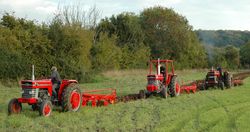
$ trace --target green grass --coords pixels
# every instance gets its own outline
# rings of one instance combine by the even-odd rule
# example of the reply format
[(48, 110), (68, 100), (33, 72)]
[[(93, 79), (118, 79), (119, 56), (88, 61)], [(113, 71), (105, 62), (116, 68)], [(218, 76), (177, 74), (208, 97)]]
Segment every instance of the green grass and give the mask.
[[(20, 88), (9, 88), (0, 86), (0, 131), (83, 131), (166, 131), (181, 131), (185, 132), (190, 131), (223, 131), (227, 132), (234, 131), (245, 131), (250, 130), (250, 125), (247, 124), (250, 122), (250, 77), (244, 81), (245, 85), (222, 91), (220, 90), (211, 90), (199, 92), (195, 94), (183, 94), (178, 97), (163, 99), (159, 97), (150, 97), (150, 99), (134, 101), (127, 103), (120, 103), (103, 107), (92, 108), (90, 107), (82, 107), (80, 111), (76, 113), (66, 112), (68, 113), (61, 113), (59, 108), (55, 108), (51, 116), (48, 118), (38, 116), (38, 112), (33, 112), (29, 105), (23, 105), (23, 112), (19, 115), (7, 116), (7, 106), (8, 102), (11, 98), (20, 96)], [(119, 96), (132, 93), (138, 93), (139, 89), (144, 89), (146, 85), (146, 77), (147, 71), (143, 70), (128, 70), (126, 71), (117, 71), (107, 72), (103, 74), (103, 80), (99, 77), (99, 81), (95, 83), (81, 84), (83, 92), (85, 89), (116, 88)], [(178, 74), (181, 82), (186, 82), (201, 79), (205, 76), (205, 71), (199, 70), (187, 71), (179, 71)]]

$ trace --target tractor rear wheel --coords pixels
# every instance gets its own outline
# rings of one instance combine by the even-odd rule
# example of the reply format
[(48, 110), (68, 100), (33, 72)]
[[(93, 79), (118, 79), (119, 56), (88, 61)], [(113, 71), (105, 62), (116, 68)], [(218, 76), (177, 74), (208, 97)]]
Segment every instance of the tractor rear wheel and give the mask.
[(226, 88), (231, 88), (232, 83), (232, 79), (230, 73), (226, 72), (224, 72), (224, 83)]
[(8, 105), (8, 113), (9, 115), (13, 114), (17, 114), (21, 113), (22, 109), (22, 104), (18, 102), (18, 99), (14, 98), (12, 99), (11, 99)]
[(51, 101), (47, 100), (46, 100), (44, 101), (43, 101), (39, 109), (39, 112), (40, 116), (45, 116), (46, 117), (50, 116), (53, 108), (52, 109), (52, 105)]
[(173, 76), (169, 85), (169, 90), (171, 98), (172, 97), (178, 96), (180, 93), (180, 87), (178, 83), (177, 82), (177, 76)]
[(66, 112), (67, 111), (71, 111), (75, 112), (79, 110), (82, 102), (81, 92), (80, 89), (77, 84), (73, 83), (71, 84), (69, 84), (64, 90), (62, 96), (62, 110)]

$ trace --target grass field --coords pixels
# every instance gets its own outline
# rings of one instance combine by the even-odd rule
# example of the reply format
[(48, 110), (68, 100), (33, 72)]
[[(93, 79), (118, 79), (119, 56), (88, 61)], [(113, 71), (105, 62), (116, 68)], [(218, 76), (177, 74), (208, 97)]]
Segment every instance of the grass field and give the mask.
[[(237, 87), (223, 91), (219, 90), (211, 90), (199, 92), (195, 94), (183, 94), (178, 97), (163, 99), (159, 97), (150, 97), (150, 99), (134, 101), (126, 103), (120, 103), (103, 107), (92, 108), (90, 107), (82, 107), (80, 111), (76, 113), (61, 113), (60, 108), (56, 108), (55, 107), (51, 117), (46, 118), (38, 116), (38, 112), (33, 112), (29, 105), (23, 105), (23, 112), (19, 115), (7, 116), (7, 105), (9, 100), (14, 97), (20, 97), (20, 88), (17, 87), (11, 88), (0, 86), (0, 131), (108, 131), (106, 132), (115, 131), (181, 131), (185, 132), (190, 131), (223, 131), (227, 132), (234, 131), (250, 131), (250, 125), (248, 125), (250, 121), (250, 78), (247, 78), (243, 86)], [(125, 95), (131, 93), (138, 93), (139, 89), (144, 89), (146, 84), (146, 77), (147, 71), (143, 70), (130, 70), (126, 71), (115, 71), (107, 72), (95, 79), (97, 83), (81, 84), (82, 90), (89, 89), (110, 88), (108, 87), (116, 88), (118, 95)], [(205, 74), (205, 71), (199, 70), (194, 70), (190, 71), (179, 71), (178, 73), (180, 82), (184, 81), (185, 82), (203, 78)]]

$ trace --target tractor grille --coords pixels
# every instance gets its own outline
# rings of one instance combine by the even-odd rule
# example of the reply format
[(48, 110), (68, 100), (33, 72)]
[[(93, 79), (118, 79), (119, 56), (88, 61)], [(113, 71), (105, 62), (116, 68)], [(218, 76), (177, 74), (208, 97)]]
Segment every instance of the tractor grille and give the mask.
[(23, 88), (22, 91), (22, 98), (35, 98), (36, 96), (36, 91), (37, 93), (36, 89)]
[(156, 81), (152, 79), (149, 79), (148, 82), (149, 85), (155, 85)]
[(159, 85), (159, 81), (154, 79), (148, 79), (148, 85), (152, 85), (157, 86)]

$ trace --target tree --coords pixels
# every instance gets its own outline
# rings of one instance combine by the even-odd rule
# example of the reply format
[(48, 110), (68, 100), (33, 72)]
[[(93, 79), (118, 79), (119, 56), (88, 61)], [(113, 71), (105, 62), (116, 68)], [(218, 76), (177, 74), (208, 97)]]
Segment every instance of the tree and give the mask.
[(84, 78), (87, 73), (91, 71), (90, 49), (92, 48), (92, 44), (93, 32), (89, 30), (87, 30), (83, 28), (78, 25), (66, 25), (62, 24), (62, 20), (58, 19), (55, 19), (50, 26), (49, 35), (49, 39), (50, 39), (52, 43), (52, 47), (51, 54), (53, 55), (54, 59), (54, 65), (58, 66), (61, 72), (62, 76), (62, 77), (73, 78), (74, 78), (80, 81), (84, 81)]
[[(150, 48), (143, 43), (144, 39), (144, 34), (141, 25), (139, 17), (133, 13), (126, 12), (122, 13), (117, 15), (118, 16), (113, 16), (109, 18), (102, 19), (96, 30), (97, 34), (107, 33), (110, 38), (114, 35), (117, 36), (116, 43), (116, 45), (120, 47), (122, 54), (120, 62), (120, 67), (124, 69), (133, 68), (140, 68), (145, 67), (146, 62), (149, 60), (150, 56)], [(95, 39), (98, 40), (99, 36), (98, 34)]]
[(250, 68), (250, 53), (249, 55), (250, 51), (250, 42), (247, 43), (240, 48), (240, 58), (242, 66), (249, 68)]
[(225, 58), (229, 67), (232, 68), (238, 68), (240, 64), (240, 60), (239, 49), (238, 49), (235, 47), (231, 45), (227, 46), (225, 48)]
[[(196, 36), (192, 30), (192, 27), (188, 23), (186, 18), (178, 14), (171, 9), (163, 7), (154, 7), (145, 9), (140, 15), (141, 23), (145, 36), (144, 43), (148, 45), (151, 49), (152, 58), (162, 58), (173, 59), (180, 63), (179, 67), (204, 67), (206, 64), (206, 57), (204, 53), (204, 48), (200, 44)], [(199, 58), (199, 63), (196, 62)]]
[(120, 48), (117, 46), (116, 45), (116, 36), (112, 36), (110, 39), (107, 34), (101, 34), (99, 41), (95, 44), (92, 50), (92, 54), (93, 58), (92, 57), (93, 65), (93, 69), (101, 71), (103, 70), (118, 69), (120, 68), (120, 61), (122, 53)]

